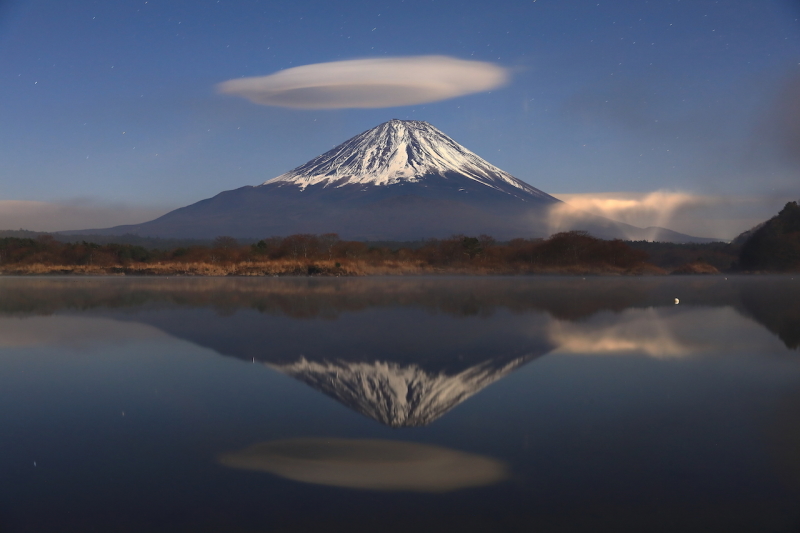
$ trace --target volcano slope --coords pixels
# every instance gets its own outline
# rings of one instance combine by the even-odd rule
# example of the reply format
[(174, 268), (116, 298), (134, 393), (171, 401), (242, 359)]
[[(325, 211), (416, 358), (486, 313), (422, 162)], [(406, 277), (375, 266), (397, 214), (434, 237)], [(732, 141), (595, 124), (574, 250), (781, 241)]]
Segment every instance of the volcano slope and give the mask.
[(257, 186), (247, 186), (223, 192), (213, 197), (176, 210), (149, 222), (105, 229), (64, 232), (74, 234), (117, 235), (129, 234), (152, 237), (209, 239), (222, 235), (244, 238), (260, 238), (304, 233), (311, 234), (338, 233), (342, 238), (358, 240), (412, 240), (447, 237), (454, 234), (487, 235), (503, 240), (519, 237), (545, 237), (555, 231), (586, 230), (596, 237), (687, 242), (694, 238), (659, 228), (639, 228), (592, 215), (574, 216), (554, 229), (549, 222), (550, 209), (564, 204), (559, 200), (499, 169), (465, 148), (427, 122), (393, 119), (358, 135), (301, 166)]

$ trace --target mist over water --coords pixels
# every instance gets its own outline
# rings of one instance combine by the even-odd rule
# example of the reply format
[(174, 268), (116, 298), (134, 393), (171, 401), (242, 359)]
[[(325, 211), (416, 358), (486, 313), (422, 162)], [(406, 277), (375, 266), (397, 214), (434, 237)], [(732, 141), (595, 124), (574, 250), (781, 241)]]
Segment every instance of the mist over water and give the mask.
[(370, 278), (366, 279), (0, 278), (0, 438), (4, 452), (0, 457), (0, 531), (146, 530), (151, 531), (438, 531), (457, 528), (466, 531), (796, 531), (800, 526), (797, 421), (800, 374), (800, 280), (786, 277), (585, 278)]

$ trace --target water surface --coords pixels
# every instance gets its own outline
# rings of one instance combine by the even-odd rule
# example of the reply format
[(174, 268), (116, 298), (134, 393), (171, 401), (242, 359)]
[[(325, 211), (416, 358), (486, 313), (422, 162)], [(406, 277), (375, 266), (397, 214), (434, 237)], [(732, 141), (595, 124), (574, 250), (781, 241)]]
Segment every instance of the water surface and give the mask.
[(0, 278), (0, 531), (578, 531), (800, 531), (800, 280), (789, 277), (733, 278), (372, 278), (368, 279)]

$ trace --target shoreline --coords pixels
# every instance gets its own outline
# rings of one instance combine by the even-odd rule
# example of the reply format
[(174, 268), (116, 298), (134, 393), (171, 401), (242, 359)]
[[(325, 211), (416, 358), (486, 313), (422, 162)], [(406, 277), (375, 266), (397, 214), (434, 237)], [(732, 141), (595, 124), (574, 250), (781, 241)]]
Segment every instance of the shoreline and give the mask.
[[(257, 262), (251, 261), (232, 263), (182, 262), (134, 263), (123, 265), (52, 265), (40, 263), (0, 266), (0, 277), (70, 276), (124, 276), (137, 277), (160, 276), (200, 277), (322, 277), (419, 276), (453, 275), (462, 276), (517, 276), (540, 275), (589, 276), (696, 275), (722, 275), (727, 274), (705, 263), (688, 264), (669, 271), (649, 263), (641, 263), (629, 268), (624, 268), (606, 264), (594, 265), (571, 265), (540, 267), (533, 265), (463, 264), (450, 266), (432, 265), (419, 261), (401, 261), (323, 260), (319, 261), (282, 260)], [(739, 274), (760, 274), (748, 272), (735, 272)]]

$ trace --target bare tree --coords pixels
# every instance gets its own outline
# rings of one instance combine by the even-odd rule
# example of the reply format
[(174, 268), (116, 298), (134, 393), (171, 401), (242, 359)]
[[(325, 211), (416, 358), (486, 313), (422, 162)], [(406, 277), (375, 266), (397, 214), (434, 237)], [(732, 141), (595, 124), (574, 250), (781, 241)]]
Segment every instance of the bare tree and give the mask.
[(333, 252), (335, 247), (340, 241), (338, 234), (334, 233), (325, 233), (320, 238), (320, 244), (325, 253), (327, 253), (329, 259), (333, 259)]

